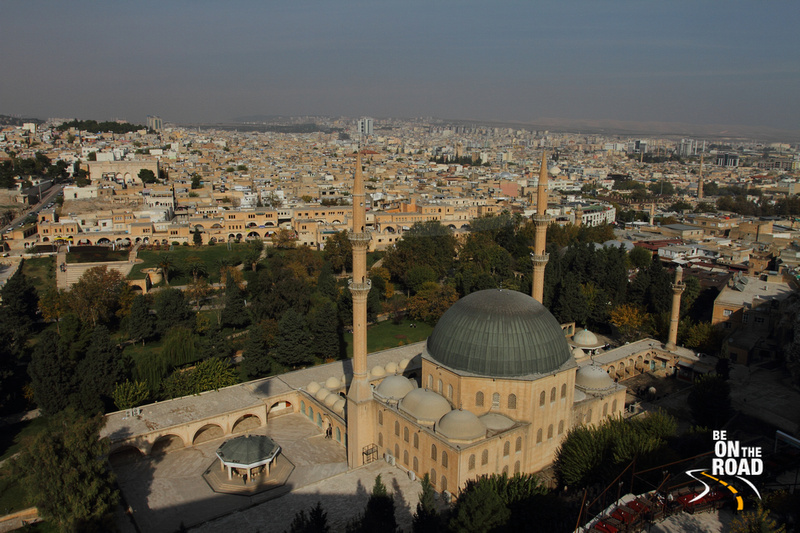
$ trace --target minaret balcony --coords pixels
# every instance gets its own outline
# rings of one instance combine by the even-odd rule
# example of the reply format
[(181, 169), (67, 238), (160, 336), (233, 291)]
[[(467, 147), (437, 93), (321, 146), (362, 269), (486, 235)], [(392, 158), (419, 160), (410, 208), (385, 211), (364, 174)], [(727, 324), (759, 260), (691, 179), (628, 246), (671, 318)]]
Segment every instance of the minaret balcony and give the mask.
[(348, 282), (348, 286), (351, 291), (355, 293), (360, 292), (369, 292), (371, 288), (371, 280), (367, 279), (363, 282), (355, 282), (351, 278)]
[(551, 217), (546, 214), (542, 215), (536, 214), (532, 216), (532, 219), (535, 225), (547, 225), (551, 222)]
[(534, 264), (546, 264), (549, 260), (549, 253), (539, 254), (531, 253), (530, 255), (532, 260)]
[(348, 233), (348, 238), (351, 242), (356, 243), (368, 243), (371, 239), (371, 232), (365, 231), (366, 232), (356, 233), (352, 232)]

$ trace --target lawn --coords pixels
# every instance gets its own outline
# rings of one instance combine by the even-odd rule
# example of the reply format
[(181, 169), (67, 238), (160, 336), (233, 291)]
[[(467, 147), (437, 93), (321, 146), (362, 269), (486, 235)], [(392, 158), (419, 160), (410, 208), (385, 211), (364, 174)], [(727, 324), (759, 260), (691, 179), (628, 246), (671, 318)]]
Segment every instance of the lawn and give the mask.
[(66, 256), (67, 263), (85, 263), (98, 262), (121, 261), (127, 261), (129, 256), (128, 250), (114, 250), (110, 248), (102, 246), (88, 246), (82, 247), (72, 246)]
[(48, 256), (26, 259), (24, 260), (23, 269), (23, 273), (34, 286), (41, 296), (47, 289), (55, 287), (55, 256)]
[(243, 257), (249, 246), (244, 243), (233, 243), (229, 251), (227, 244), (219, 244), (211, 246), (175, 246), (173, 251), (139, 251), (137, 257), (143, 261), (135, 265), (128, 277), (132, 279), (144, 279), (145, 275), (141, 270), (151, 268), (156, 268), (163, 255), (169, 255), (174, 265), (170, 272), (170, 285), (185, 285), (191, 281), (191, 274), (185, 270), (186, 259), (193, 256), (197, 257), (204, 263), (207, 273), (209, 282), (216, 283), (220, 280), (220, 268), (222, 260), (235, 264), (241, 263)]
[[(367, 340), (367, 347), (368, 353), (377, 352), (383, 350), (417, 342), (424, 340), (431, 334), (433, 328), (426, 324), (418, 322), (412, 322), (417, 327), (411, 327), (412, 321), (406, 320), (396, 325), (390, 320), (368, 327)], [(348, 357), (352, 357), (352, 333), (345, 333), (345, 341), (347, 344), (347, 351)]]
[(5, 515), (23, 510), (32, 506), (28, 500), (28, 496), (23, 487), (19, 485), (18, 481), (11, 476), (11, 470), (10, 465), (5, 464), (0, 470), (0, 515)]

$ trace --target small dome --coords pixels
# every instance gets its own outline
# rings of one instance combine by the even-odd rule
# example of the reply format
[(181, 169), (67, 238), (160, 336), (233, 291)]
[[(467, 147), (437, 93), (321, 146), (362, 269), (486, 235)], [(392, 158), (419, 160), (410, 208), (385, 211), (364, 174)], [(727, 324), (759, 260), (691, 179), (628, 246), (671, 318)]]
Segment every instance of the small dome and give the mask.
[(574, 344), (578, 345), (579, 347), (594, 348), (601, 346), (603, 343), (600, 342), (595, 334), (591, 333), (588, 329), (579, 329), (575, 334), (572, 339)]
[(324, 404), (329, 407), (332, 407), (340, 398), (338, 395), (334, 394), (329, 394), (324, 400)]
[(558, 175), (560, 172), (561, 174), (561, 169), (556, 165), (552, 165), (548, 170), (550, 175)]
[(395, 374), (397, 371), (397, 364), (394, 362), (390, 362), (385, 365), (385, 369), (387, 374)]
[(607, 390), (614, 387), (614, 382), (608, 374), (602, 367), (592, 364), (580, 368), (577, 372), (575, 380), (576, 386), (585, 391), (600, 391)]
[(341, 387), (341, 383), (337, 378), (333, 377), (329, 377), (325, 382), (325, 387), (330, 390), (334, 390), (337, 389)]
[(322, 401), (329, 395), (330, 395), (330, 391), (324, 388), (321, 388), (316, 392), (315, 397), (316, 399)]
[(320, 390), (320, 386), (319, 383), (311, 381), (307, 386), (306, 389), (311, 395), (315, 394)]
[(403, 360), (402, 358), (398, 365), (398, 369), (403, 372), (408, 366), (410, 362), (409, 359), (405, 358)]
[(579, 388), (575, 388), (574, 390), (574, 394), (573, 403), (577, 403), (582, 401), (586, 399), (587, 397), (585, 393), (581, 390)]
[(371, 371), (371, 375), (374, 377), (382, 377), (386, 375), (386, 371), (385, 370), (382, 366), (379, 365), (374, 367)]
[(516, 423), (513, 420), (499, 413), (490, 412), (478, 418), (489, 430), (498, 431), (503, 431), (508, 429)]
[(424, 389), (414, 389), (407, 394), (399, 403), (399, 409), (416, 419), (421, 423), (428, 424), (434, 424), (447, 413), (451, 411), (451, 407), (448, 401), (443, 397), (430, 390)]
[(586, 357), (586, 355), (584, 351), (580, 348), (579, 347), (575, 347), (572, 351), (573, 357), (576, 359), (581, 359)]
[(393, 375), (385, 378), (378, 386), (376, 390), (377, 394), (387, 399), (394, 400), (399, 400), (406, 396), (410, 392), (415, 389), (412, 384), (405, 376)]
[(435, 426), (436, 432), (441, 434), (451, 440), (469, 441), (485, 436), (487, 427), (472, 412), (460, 409), (451, 411), (443, 416)]
[(504, 171), (500, 173), (498, 177), (501, 179), (510, 179), (512, 176), (512, 174), (506, 171)]
[(344, 411), (345, 406), (346, 402), (343, 398), (340, 397), (333, 405), (332, 408), (335, 412), (342, 414)]

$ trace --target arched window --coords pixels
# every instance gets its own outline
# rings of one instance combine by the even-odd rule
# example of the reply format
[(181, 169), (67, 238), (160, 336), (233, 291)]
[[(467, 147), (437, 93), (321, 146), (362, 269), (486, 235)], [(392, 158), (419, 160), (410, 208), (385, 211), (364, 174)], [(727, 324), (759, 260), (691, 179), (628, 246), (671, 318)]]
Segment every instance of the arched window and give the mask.
[(556, 401), (556, 388), (554, 387), (552, 387), (550, 394), (550, 401), (551, 403)]
[(409, 432), (408, 427), (404, 427), (403, 430), (403, 438), (405, 442), (409, 442)]
[(413, 469), (415, 472), (419, 472), (419, 464), (418, 459), (419, 458), (415, 457), (413, 459)]
[(306, 407), (304, 401), (301, 401), (301, 411), (305, 416), (306, 411)]
[(400, 426), (398, 421), (395, 421), (395, 425), (394, 429), (395, 435), (399, 437), (400, 435)]
[(322, 425), (322, 418), (320, 413), (318, 413), (317, 416), (317, 423), (318, 427), (321, 427)]
[(566, 384), (562, 384), (561, 388), (561, 392), (560, 395), (561, 399), (565, 399), (566, 398), (567, 390)]
[(448, 399), (452, 400), (453, 396), (453, 389), (452, 385), (449, 384), (448, 387), (448, 391), (447, 395)]
[(441, 483), (440, 490), (442, 491), (446, 491), (447, 489), (447, 480), (445, 476), (443, 475), (441, 478)]
[(547, 436), (548, 439), (552, 439), (553, 437), (553, 426), (551, 423), (548, 427)]
[(508, 398), (508, 409), (516, 409), (517, 399), (515, 394), (510, 394)]
[(395, 443), (394, 450), (394, 456), (396, 459), (399, 458), (399, 446), (396, 444)]
[(448, 455), (446, 451), (443, 451), (441, 455), (442, 455), (441, 460), (442, 466), (446, 468), (448, 467)]
[(437, 449), (434, 443), (431, 446), (431, 459), (435, 461), (436, 459), (437, 461)]
[(558, 429), (558, 433), (559, 435), (563, 434), (564, 428), (564, 421), (562, 420), (560, 421), (559, 422)]
[(607, 417), (608, 415), (608, 403), (606, 402), (603, 407), (603, 417)]
[(515, 445), (515, 452), (520, 452), (522, 449), (522, 439), (521, 437), (517, 437)]
[(440, 378), (438, 381), (438, 393), (441, 394), (443, 393), (443, 382)]
[(378, 445), (381, 446), (383, 445), (383, 440), (382, 433), (379, 433), (378, 436)]
[(616, 413), (617, 411), (618, 403), (619, 402), (615, 399), (612, 404), (612, 415)]
[(433, 389), (433, 377), (430, 373), (428, 376), (428, 389)]
[(541, 427), (537, 432), (536, 443), (539, 444), (542, 442), (542, 435), (543, 433)]
[(313, 423), (314, 417), (314, 411), (312, 406), (309, 406), (308, 410), (308, 414), (309, 418)]
[(413, 438), (413, 445), (415, 449), (418, 449), (419, 447), (419, 435), (418, 433), (414, 433)]
[(540, 394), (539, 405), (541, 406), (539, 407), (544, 406), (546, 398), (546, 395), (544, 391), (543, 390)]
[(592, 417), (592, 411), (593, 410), (589, 409), (586, 416), (585, 420), (586, 424), (591, 423)]
[(382, 411), (378, 411), (378, 423), (379, 425), (383, 425), (383, 413)]
[(505, 457), (509, 456), (510, 452), (510, 442), (508, 441), (504, 442), (503, 455)]
[(482, 391), (477, 391), (476, 396), (475, 402), (477, 407), (482, 407), (484, 404), (484, 395)]
[(436, 471), (433, 467), (430, 472), (430, 480), (433, 485), (436, 485), (437, 477)]
[(404, 450), (403, 455), (403, 463), (406, 465), (410, 464), (409, 463), (409, 455), (407, 450)]
[(468, 464), (468, 470), (474, 470), (475, 468), (476, 458), (474, 454), (469, 455)]
[(498, 393), (493, 393), (492, 400), (492, 407), (495, 408), (499, 408), (500, 404), (500, 394)]
[(502, 470), (502, 474), (506, 475), (507, 477), (508, 473), (508, 465), (504, 466)]
[(520, 472), (520, 461), (516, 461), (514, 467), (514, 472), (515, 474), (519, 474)]
[(488, 450), (484, 450), (482, 453), (481, 463), (483, 467), (484, 466), (488, 464), (488, 459), (489, 457)]

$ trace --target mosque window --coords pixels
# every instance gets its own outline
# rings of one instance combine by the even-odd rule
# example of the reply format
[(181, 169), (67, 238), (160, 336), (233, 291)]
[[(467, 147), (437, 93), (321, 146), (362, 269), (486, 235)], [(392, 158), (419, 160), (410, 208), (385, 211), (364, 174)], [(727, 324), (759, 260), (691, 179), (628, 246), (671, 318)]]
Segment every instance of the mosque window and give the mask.
[(443, 394), (443, 382), (440, 378), (437, 383), (438, 387), (438, 392), (439, 394)]
[(378, 445), (381, 446), (383, 445), (383, 438), (382, 433), (379, 433), (378, 436)]
[(521, 437), (517, 437), (515, 445), (515, 452), (520, 452), (522, 449), (522, 439)]
[(508, 398), (508, 409), (516, 409), (517, 399), (515, 394), (510, 394)]
[(539, 444), (542, 442), (542, 438), (543, 432), (541, 428), (539, 430), (538, 428), (536, 440), (537, 444)]
[(603, 407), (603, 417), (607, 417), (608, 415), (608, 403), (606, 402)]
[(514, 467), (514, 473), (516, 474), (520, 473), (520, 461), (516, 461)]
[(414, 433), (413, 440), (413, 445), (415, 449), (418, 449), (419, 447), (419, 437), (418, 433)]
[(418, 459), (419, 458), (415, 457), (413, 459), (413, 470), (416, 472), (420, 471), (419, 470), (419, 464)]
[(563, 434), (564, 428), (564, 422), (562, 419), (559, 423), (558, 428), (558, 433), (559, 435)]
[(502, 470), (502, 474), (507, 476), (508, 474), (508, 465), (504, 466)]
[(441, 462), (443, 467), (448, 467), (448, 461), (449, 463), (448, 456), (448, 455), (445, 450), (444, 452), (443, 450), (442, 455)]
[(404, 427), (403, 430), (403, 438), (405, 442), (409, 442), (409, 431), (407, 427)]
[(395, 435), (399, 437), (400, 435), (400, 426), (398, 421), (395, 421), (394, 432), (395, 430)]
[(318, 427), (321, 427), (322, 425), (322, 418), (320, 413), (318, 413), (317, 416), (317, 423)]
[(615, 399), (612, 404), (612, 414), (613, 414), (617, 412), (618, 403), (616, 399)]
[(551, 423), (548, 427), (547, 436), (548, 439), (552, 439), (553, 437), (553, 426)]
[(498, 393), (493, 393), (492, 400), (492, 407), (495, 408), (499, 408), (500, 404), (500, 394)]
[(484, 404), (484, 395), (482, 391), (477, 391), (476, 396), (475, 402), (477, 407), (482, 407)]
[(306, 407), (304, 401), (301, 401), (301, 411), (304, 415), (306, 412)]
[(452, 385), (448, 385), (448, 395), (447, 393), (448, 399), (452, 400), (453, 396), (453, 389)]
[(437, 461), (437, 449), (434, 443), (431, 446), (431, 459), (435, 461), (436, 459)]
[(435, 485), (436, 483), (437, 478), (435, 477), (437, 476), (436, 471), (434, 468), (432, 468), (430, 473), (430, 477), (431, 483)]
[(481, 465), (484, 466), (488, 464), (489, 453), (488, 455), (488, 450), (485, 450), (482, 452)]
[(433, 389), (433, 376), (429, 374), (428, 377), (428, 389)]
[(394, 456), (395, 458), (399, 458), (399, 447), (396, 443), (394, 449)]
[(441, 483), (440, 490), (442, 491), (446, 491), (447, 489), (447, 480), (445, 476), (443, 475), (441, 478)]
[(509, 456), (510, 452), (510, 442), (508, 441), (504, 442), (503, 455), (505, 457)]
[(561, 399), (565, 399), (567, 391), (566, 384), (562, 384), (561, 388), (560, 397)]
[(544, 406), (546, 398), (546, 395), (544, 391), (543, 390), (540, 394), (540, 396), (539, 403), (540, 407)]
[(474, 470), (475, 468), (476, 458), (474, 454), (469, 455), (468, 464), (468, 470)]
[(586, 418), (585, 419), (586, 423), (591, 423), (592, 415), (592, 411), (590, 408), (587, 412)]
[(314, 416), (313, 406), (309, 406), (308, 413), (309, 418), (313, 423)]
[(408, 452), (406, 449), (403, 453), (403, 463), (406, 465), (410, 464), (409, 463), (409, 457)]
[(550, 402), (552, 403), (556, 401), (556, 388), (554, 387), (552, 387), (550, 394)]
[(379, 425), (383, 425), (383, 413), (382, 411), (378, 411), (378, 423)]
[(340, 428), (337, 427), (335, 431), (336, 438), (337, 442), (341, 442), (341, 432)]

